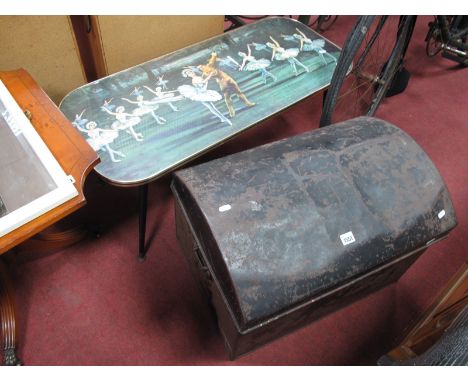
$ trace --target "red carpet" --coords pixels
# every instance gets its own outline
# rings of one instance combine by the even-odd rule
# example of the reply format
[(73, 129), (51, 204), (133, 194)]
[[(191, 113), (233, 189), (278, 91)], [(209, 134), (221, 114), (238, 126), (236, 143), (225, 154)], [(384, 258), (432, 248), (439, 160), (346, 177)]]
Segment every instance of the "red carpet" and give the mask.
[[(449, 189), (457, 213), (459, 224), (448, 239), (430, 248), (397, 283), (234, 362), (229, 362), (214, 320), (209, 315), (179, 250), (175, 235), (174, 206), (168, 178), (151, 185), (149, 195), (148, 237), (151, 241), (146, 262), (140, 263), (136, 260), (138, 220), (137, 213), (137, 193), (135, 189), (118, 189), (102, 183), (94, 176), (89, 177), (86, 189), (89, 204), (81, 213), (102, 226), (101, 239), (90, 238), (68, 249), (48, 255), (5, 255), (11, 269), (17, 307), (19, 331), (19, 355), (26, 365), (341, 365), (374, 364), (379, 356), (387, 352), (404, 332), (405, 327), (428, 307), (438, 292), (467, 258), (468, 206), (468, 111), (467, 103), (468, 69), (459, 69), (456, 64), (441, 57), (430, 59), (424, 53), (424, 38), (430, 18), (421, 16), (418, 21), (406, 64), (412, 75), (408, 88), (404, 93), (386, 100), (377, 115), (395, 124), (407, 132), (424, 148), (439, 170)], [(317, 128), (321, 109), (321, 96), (316, 96), (240, 136), (200, 160), (204, 161)], [(352, 17), (340, 17), (326, 36), (341, 45), (352, 23)]]

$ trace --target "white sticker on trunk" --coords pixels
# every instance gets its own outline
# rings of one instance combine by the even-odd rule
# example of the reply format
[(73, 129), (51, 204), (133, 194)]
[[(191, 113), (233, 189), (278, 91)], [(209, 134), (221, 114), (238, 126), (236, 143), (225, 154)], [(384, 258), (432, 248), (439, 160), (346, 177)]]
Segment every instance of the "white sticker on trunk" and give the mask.
[(225, 212), (231, 209), (231, 205), (227, 204), (223, 205), (219, 207), (219, 212)]
[(442, 210), (438, 213), (438, 218), (441, 219), (445, 216), (446, 213), (444, 209)]
[(343, 245), (344, 246), (345, 246), (352, 243), (356, 241), (354, 236), (351, 230), (348, 232), (341, 235), (340, 236), (341, 241)]

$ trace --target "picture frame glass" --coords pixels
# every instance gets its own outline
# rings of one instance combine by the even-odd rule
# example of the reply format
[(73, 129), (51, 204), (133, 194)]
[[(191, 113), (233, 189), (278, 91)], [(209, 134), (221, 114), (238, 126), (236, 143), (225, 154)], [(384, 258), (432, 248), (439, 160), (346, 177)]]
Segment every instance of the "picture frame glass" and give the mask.
[(0, 238), (8, 233), (79, 194), (77, 190), (50, 151), (3, 83), (0, 80)]

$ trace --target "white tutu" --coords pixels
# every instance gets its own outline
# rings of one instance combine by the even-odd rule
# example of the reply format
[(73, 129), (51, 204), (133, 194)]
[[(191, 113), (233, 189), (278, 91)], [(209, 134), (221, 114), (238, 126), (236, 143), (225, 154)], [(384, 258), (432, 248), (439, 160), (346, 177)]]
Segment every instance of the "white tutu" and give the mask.
[(275, 57), (276, 60), (286, 60), (291, 58), (295, 58), (299, 53), (299, 49), (297, 48), (288, 48), (290, 49), (285, 49), (285, 50), (281, 52), (277, 52), (274, 57)]
[(303, 50), (306, 51), (312, 51), (317, 50), (315, 51), (321, 50), (321, 51), (325, 50), (320, 48), (323, 48), (325, 45), (325, 41), (322, 39), (318, 39), (312, 40), (308, 39), (308, 41), (306, 41), (303, 47)]
[(89, 139), (86, 139), (87, 143), (91, 146), (93, 150), (97, 152), (99, 150), (104, 146), (99, 142), (91, 138), (87, 138)]
[(177, 88), (181, 95), (189, 99), (194, 101), (207, 102), (212, 102), (221, 100), (222, 98), (221, 94), (213, 90), (207, 90), (203, 88), (197, 88), (193, 86), (189, 85), (182, 85)]
[(150, 102), (158, 102), (158, 104), (162, 104), (166, 103), (179, 101), (181, 98), (180, 96), (176, 96), (175, 93), (168, 93), (166, 96), (166, 94), (159, 96), (154, 97)]
[[(133, 115), (138, 116), (137, 118), (146, 114), (150, 113), (158, 108), (158, 106), (156, 105), (152, 107), (143, 105), (133, 110), (132, 113)], [(131, 121), (134, 117), (133, 117), (126, 121)], [(137, 124), (139, 122), (138, 120)]]
[(99, 141), (100, 142), (103, 144), (108, 144), (114, 141), (118, 136), (119, 135), (117, 131), (113, 131), (108, 130), (100, 132)]
[(88, 133), (89, 137), (87, 141), (94, 150), (97, 151), (107, 144), (111, 143), (117, 138), (119, 134), (116, 130), (113, 131), (91, 130)]
[(255, 59), (251, 61), (250, 61), (245, 65), (243, 70), (252, 71), (263, 69), (269, 66), (272, 63), (267, 59), (261, 59), (257, 60)]
[(167, 98), (172, 98), (176, 97), (175, 93), (171, 93), (173, 92), (169, 93), (162, 93), (154, 98), (156, 100)]
[(112, 123), (111, 128), (117, 130), (124, 130), (130, 127), (132, 127), (138, 124), (141, 120), (140, 118), (136, 116), (137, 117), (132, 117), (124, 121), (120, 121), (118, 120)]

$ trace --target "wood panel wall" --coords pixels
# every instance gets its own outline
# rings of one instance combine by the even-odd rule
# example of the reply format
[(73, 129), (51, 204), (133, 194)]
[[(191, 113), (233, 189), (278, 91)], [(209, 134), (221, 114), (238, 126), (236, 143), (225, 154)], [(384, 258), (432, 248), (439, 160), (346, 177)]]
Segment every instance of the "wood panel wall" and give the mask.
[[(77, 26), (81, 17), (84, 25), (86, 16), (4, 16), (0, 16), (0, 72), (22, 68), (28, 71), (56, 104), (69, 92), (91, 80), (122, 70), (211, 37), (222, 33), (224, 16), (218, 16), (91, 16), (92, 32), (87, 36), (81, 31), (77, 34)], [(90, 64), (95, 66), (90, 70)]]
[(224, 16), (98, 16), (98, 22), (107, 72), (109, 74), (128, 68), (179, 49), (222, 33), (223, 31)]
[(68, 92), (85, 83), (86, 79), (81, 63), (80, 56), (74, 38), (70, 21), (68, 16), (0, 16), (0, 71), (7, 71), (22, 68), (26, 69), (45, 91), (54, 102), (58, 103)]

